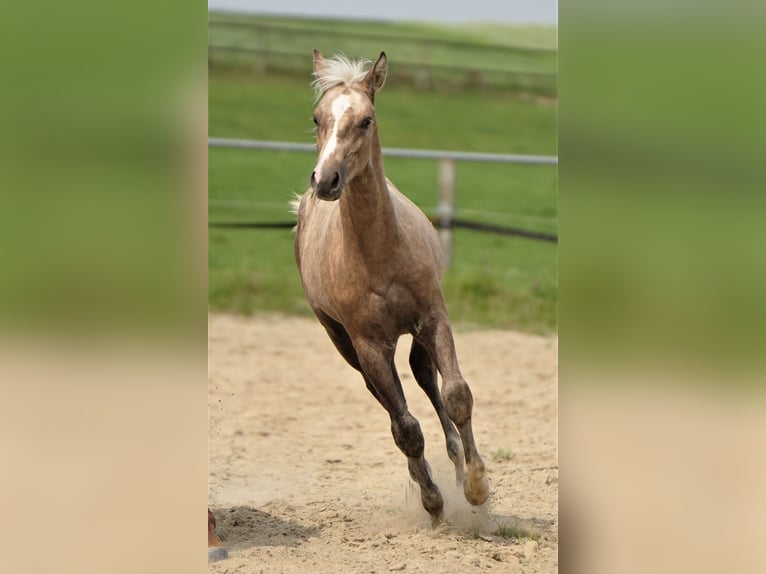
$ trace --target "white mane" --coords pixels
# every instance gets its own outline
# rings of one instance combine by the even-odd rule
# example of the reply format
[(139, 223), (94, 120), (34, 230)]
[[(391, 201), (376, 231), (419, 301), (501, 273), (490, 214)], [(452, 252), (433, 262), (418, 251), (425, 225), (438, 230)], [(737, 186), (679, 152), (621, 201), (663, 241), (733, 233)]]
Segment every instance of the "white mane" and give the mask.
[(327, 90), (339, 85), (344, 85), (349, 86), (363, 80), (367, 72), (367, 67), (373, 62), (365, 59), (355, 60), (351, 60), (342, 54), (337, 54), (330, 58), (326, 59), (321, 69), (313, 74), (315, 78), (312, 84), (314, 91), (316, 101), (318, 101)]

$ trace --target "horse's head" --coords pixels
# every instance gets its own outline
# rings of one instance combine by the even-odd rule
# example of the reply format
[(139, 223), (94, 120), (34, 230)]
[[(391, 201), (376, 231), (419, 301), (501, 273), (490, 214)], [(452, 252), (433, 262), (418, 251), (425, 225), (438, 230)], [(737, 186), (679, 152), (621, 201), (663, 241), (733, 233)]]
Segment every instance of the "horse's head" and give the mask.
[(318, 51), (314, 49), (314, 84), (321, 98), (314, 111), (313, 118), (316, 128), (316, 141), (319, 158), (311, 176), (311, 188), (319, 199), (333, 201), (339, 198), (346, 184), (361, 172), (373, 159), (373, 142), (377, 142), (377, 128), (375, 118), (374, 100), (375, 92), (383, 86), (387, 71), (387, 59), (384, 51), (368, 71), (364, 71), (362, 62), (352, 62), (344, 58), (325, 59)]

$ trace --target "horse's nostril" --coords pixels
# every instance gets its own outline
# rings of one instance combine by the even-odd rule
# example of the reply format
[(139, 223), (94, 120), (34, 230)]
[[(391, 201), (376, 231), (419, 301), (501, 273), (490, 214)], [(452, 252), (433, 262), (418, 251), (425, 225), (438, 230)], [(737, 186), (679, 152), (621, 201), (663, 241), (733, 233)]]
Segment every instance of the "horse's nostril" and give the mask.
[(340, 182), (340, 177), (338, 172), (335, 172), (334, 175), (333, 179), (331, 183), (331, 187), (333, 190), (337, 188)]

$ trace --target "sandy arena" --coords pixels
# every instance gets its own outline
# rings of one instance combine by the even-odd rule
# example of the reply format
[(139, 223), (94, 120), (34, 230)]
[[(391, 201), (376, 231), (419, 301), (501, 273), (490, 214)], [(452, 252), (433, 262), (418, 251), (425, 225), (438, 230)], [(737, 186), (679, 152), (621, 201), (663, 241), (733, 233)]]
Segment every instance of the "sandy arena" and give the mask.
[(211, 573), (372, 573), (397, 571), (441, 574), (474, 572), (547, 573), (558, 572), (557, 340), (509, 331), (455, 330), (458, 360), (474, 395), (474, 433), (487, 467), (492, 495), (483, 508), (470, 507), (457, 487), (436, 414), (407, 367), (409, 337), (401, 338), (396, 360), (411, 412), (419, 420), (426, 440), (426, 455), (445, 500), (445, 522), (434, 530), (420, 502), (419, 489), (408, 477), (406, 459), (393, 444), (388, 416), (365, 387), (360, 375), (343, 361), (316, 320), (272, 316), (244, 317), (209, 315), (209, 504), (218, 521), (218, 530), (229, 548), (230, 559), (209, 565)]

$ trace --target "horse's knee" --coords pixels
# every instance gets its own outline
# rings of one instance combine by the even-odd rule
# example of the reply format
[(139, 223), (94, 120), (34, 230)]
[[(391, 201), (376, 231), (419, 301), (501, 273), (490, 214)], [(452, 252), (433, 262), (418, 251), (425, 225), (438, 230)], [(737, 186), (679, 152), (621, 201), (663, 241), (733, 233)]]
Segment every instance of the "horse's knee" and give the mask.
[(446, 381), (443, 387), (442, 394), (448, 416), (456, 425), (460, 426), (471, 418), (473, 402), (472, 393), (467, 383), (463, 379), (450, 382)]
[(417, 420), (409, 412), (405, 412), (403, 415), (392, 417), (391, 424), (392, 433), (396, 446), (408, 457), (421, 457), (424, 451), (424, 438)]

